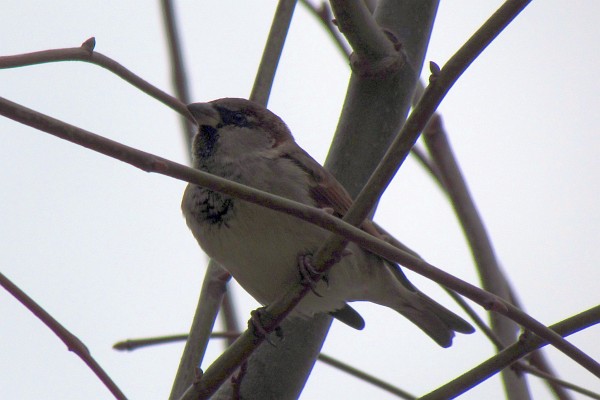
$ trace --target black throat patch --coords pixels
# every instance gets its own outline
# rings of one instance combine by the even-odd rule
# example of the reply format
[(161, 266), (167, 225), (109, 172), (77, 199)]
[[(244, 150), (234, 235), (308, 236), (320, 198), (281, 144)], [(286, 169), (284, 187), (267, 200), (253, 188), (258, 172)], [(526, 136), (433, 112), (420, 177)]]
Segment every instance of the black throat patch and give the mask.
[(209, 157), (213, 154), (219, 136), (218, 131), (216, 128), (209, 125), (202, 125), (194, 138), (193, 147), (194, 156), (199, 159), (204, 159)]

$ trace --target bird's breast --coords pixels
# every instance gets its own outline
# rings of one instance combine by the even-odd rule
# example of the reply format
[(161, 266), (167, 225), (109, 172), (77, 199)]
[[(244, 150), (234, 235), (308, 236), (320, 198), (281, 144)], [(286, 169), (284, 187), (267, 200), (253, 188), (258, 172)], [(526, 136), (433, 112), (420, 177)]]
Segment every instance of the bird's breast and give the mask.
[(187, 223), (203, 250), (232, 274), (238, 283), (261, 303), (267, 304), (273, 301), (288, 288), (299, 280), (298, 263), (298, 255), (314, 252), (327, 234), (320, 228), (314, 227), (296, 218), (253, 204), (237, 199), (232, 199), (190, 184), (186, 192), (182, 206)]

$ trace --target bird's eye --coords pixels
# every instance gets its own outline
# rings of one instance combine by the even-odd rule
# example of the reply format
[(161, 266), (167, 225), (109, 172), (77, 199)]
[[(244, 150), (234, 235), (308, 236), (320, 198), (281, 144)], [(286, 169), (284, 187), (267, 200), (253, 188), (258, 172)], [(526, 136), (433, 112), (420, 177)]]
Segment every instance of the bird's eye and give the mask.
[(247, 120), (245, 114), (241, 112), (236, 112), (231, 115), (231, 123), (232, 123), (238, 126), (246, 126), (247, 124)]

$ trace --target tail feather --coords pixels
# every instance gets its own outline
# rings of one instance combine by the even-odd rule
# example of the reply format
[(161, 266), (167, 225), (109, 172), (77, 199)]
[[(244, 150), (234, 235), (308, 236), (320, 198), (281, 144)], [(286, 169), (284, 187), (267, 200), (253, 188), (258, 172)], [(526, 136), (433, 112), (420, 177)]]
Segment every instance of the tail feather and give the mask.
[(425, 294), (417, 289), (408, 279), (400, 267), (394, 263), (387, 263), (389, 269), (401, 285), (411, 293), (405, 292), (403, 304), (391, 307), (410, 320), (441, 346), (446, 347), (451, 346), (454, 332), (469, 334), (475, 331), (472, 325)]
[(364, 329), (365, 325), (364, 320), (359, 313), (346, 303), (343, 308), (329, 313), (331, 316), (353, 328), (360, 330)]
[(416, 292), (413, 300), (410, 305), (404, 304), (400, 307), (393, 307), (400, 313), (412, 322), (442, 347), (446, 348), (452, 346), (452, 340), (456, 332), (468, 334), (474, 332), (474, 328), (470, 324), (460, 317), (433, 300), (421, 292)]

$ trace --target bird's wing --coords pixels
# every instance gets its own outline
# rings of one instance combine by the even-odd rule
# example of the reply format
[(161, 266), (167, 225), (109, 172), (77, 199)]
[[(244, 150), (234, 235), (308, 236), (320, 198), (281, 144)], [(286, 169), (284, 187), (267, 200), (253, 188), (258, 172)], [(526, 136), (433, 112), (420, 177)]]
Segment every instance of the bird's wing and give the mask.
[[(310, 195), (315, 201), (316, 206), (320, 208), (331, 208), (337, 217), (343, 217), (353, 203), (351, 196), (332, 174), (330, 173), (315, 160), (311, 156), (292, 140), (280, 143), (278, 147), (280, 154), (286, 157), (295, 163), (306, 172), (311, 179)], [(374, 236), (385, 241), (389, 241), (386, 234), (379, 231), (376, 226), (371, 220), (366, 219), (361, 226), (361, 229)], [(415, 286), (411, 283), (397, 264), (393, 262), (389, 262), (398, 280), (407, 288), (412, 291), (416, 290)]]
[(330, 208), (338, 216), (343, 216), (348, 210), (352, 204), (352, 198), (340, 183), (336, 179), (305, 151), (294, 142), (286, 142), (278, 147), (283, 156), (289, 159), (306, 172), (310, 179), (310, 194), (318, 208)]

